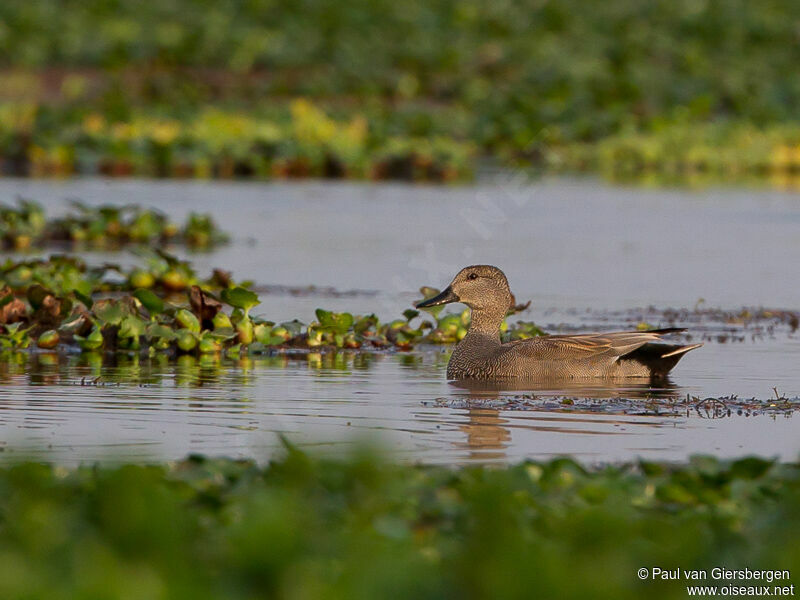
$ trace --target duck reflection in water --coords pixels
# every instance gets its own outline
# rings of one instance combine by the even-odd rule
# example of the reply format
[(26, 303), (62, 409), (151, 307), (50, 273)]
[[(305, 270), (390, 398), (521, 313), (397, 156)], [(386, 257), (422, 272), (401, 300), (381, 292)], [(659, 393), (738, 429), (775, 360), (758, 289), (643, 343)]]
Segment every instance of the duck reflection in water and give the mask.
[[(507, 456), (506, 449), (511, 443), (511, 421), (503, 416), (503, 405), (516, 405), (521, 394), (509, 394), (503, 392), (519, 392), (539, 399), (574, 398), (611, 401), (615, 399), (636, 400), (677, 400), (684, 393), (668, 379), (660, 381), (658, 387), (645, 383), (635, 383), (626, 378), (616, 382), (607, 379), (601, 384), (591, 385), (587, 382), (571, 382), (560, 379), (533, 382), (509, 379), (500, 381), (472, 380), (452, 381), (450, 385), (465, 392), (458, 394), (452, 399), (465, 407), (468, 421), (458, 427), (466, 436), (466, 440), (455, 443), (459, 447), (469, 449), (470, 459), (482, 461), (504, 460)], [(579, 413), (584, 411), (576, 407), (572, 412)]]
[(513, 401), (516, 397), (502, 392), (526, 392), (534, 394), (538, 397), (576, 397), (588, 399), (619, 399), (638, 400), (659, 399), (663, 400), (676, 399), (685, 393), (668, 378), (662, 379), (655, 385), (651, 381), (633, 380), (628, 378), (593, 380), (566, 380), (562, 378), (547, 378), (535, 380), (509, 379), (496, 380), (477, 380), (471, 379), (451, 381), (450, 386), (469, 393), (456, 396), (461, 400), (473, 403), (490, 403), (496, 405)]
[(506, 458), (505, 448), (511, 443), (511, 431), (504, 425), (509, 422), (500, 415), (500, 411), (492, 408), (476, 408), (467, 409), (468, 422), (459, 426), (460, 430), (466, 434), (466, 442), (456, 442), (457, 447), (465, 447), (469, 449), (470, 459), (482, 461), (501, 460)]

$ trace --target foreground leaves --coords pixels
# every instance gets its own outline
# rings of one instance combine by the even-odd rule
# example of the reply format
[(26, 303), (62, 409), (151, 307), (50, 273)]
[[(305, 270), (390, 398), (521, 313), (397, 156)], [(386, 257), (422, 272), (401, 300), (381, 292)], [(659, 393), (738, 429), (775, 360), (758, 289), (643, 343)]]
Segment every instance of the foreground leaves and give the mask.
[(700, 456), (681, 468), (651, 463), (590, 470), (568, 459), (503, 467), (446, 468), (398, 465), (367, 451), (336, 460), (314, 458), (290, 447), (285, 457), (263, 468), (249, 461), (215, 460), (196, 457), (166, 466), (134, 466), (67, 469), (31, 463), (0, 469), (1, 598), (127, 598), (133, 585), (139, 597), (178, 598), (430, 598), (675, 598), (686, 593), (683, 582), (641, 581), (635, 573), (643, 566), (799, 569), (800, 468), (752, 458), (727, 463)]

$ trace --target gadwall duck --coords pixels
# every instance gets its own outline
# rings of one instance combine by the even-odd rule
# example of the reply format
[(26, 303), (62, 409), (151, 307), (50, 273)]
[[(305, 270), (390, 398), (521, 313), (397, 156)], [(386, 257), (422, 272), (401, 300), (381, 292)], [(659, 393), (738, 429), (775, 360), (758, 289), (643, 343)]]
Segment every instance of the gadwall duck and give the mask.
[(613, 378), (646, 377), (653, 379), (663, 379), (685, 353), (702, 345), (675, 345), (654, 343), (664, 334), (685, 331), (677, 328), (573, 335), (553, 335), (501, 343), (500, 326), (513, 302), (513, 297), (505, 274), (497, 267), (485, 265), (473, 265), (461, 270), (445, 290), (436, 296), (417, 303), (419, 309), (460, 301), (471, 309), (471, 323), (466, 335), (456, 346), (448, 363), (447, 376), (450, 380), (516, 378), (540, 379), (559, 378)]

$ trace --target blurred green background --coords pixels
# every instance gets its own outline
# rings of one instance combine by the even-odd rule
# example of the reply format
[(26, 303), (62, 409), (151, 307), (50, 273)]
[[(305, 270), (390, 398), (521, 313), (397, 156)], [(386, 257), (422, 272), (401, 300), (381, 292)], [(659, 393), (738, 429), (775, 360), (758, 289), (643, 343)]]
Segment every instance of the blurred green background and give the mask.
[(90, 172), (184, 176), (320, 176), (449, 180), (472, 176), (477, 157), (490, 156), (509, 164), (628, 173), (642, 172), (792, 175), (800, 169), (800, 79), (794, 75), (800, 60), (800, 5), (792, 0), (736, 1), (615, 0), (592, 6), (576, 0), (386, 2), (382, 1), (192, 0), (39, 0), (3, 2), (0, 6), (0, 153), (3, 172), (22, 174)]
[[(317, 598), (340, 599), (409, 598), (687, 598), (686, 581), (639, 579), (639, 568), (708, 569), (707, 585), (768, 586), (764, 579), (713, 581), (711, 568), (788, 569), (795, 578), (799, 564), (797, 511), (800, 506), (800, 472), (797, 465), (780, 465), (754, 458), (725, 463), (699, 456), (683, 467), (665, 467), (649, 463), (589, 470), (567, 459), (502, 468), (478, 467), (451, 468), (399, 466), (369, 452), (358, 451), (345, 460), (324, 460), (293, 451), (264, 468), (247, 461), (192, 459), (167, 466), (111, 466), (73, 470), (30, 464), (0, 468), (0, 596), (5, 599), (92, 599)], [(791, 579), (768, 584), (792, 585)]]

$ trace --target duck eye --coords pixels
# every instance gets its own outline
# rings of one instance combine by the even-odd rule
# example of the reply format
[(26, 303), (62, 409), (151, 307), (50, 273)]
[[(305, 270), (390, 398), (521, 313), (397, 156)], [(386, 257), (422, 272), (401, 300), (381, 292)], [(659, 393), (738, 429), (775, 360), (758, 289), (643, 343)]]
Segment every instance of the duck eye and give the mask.
[(468, 280), (474, 280), (478, 278), (478, 275), (475, 273), (469, 273), (467, 277)]

